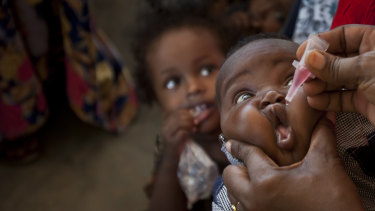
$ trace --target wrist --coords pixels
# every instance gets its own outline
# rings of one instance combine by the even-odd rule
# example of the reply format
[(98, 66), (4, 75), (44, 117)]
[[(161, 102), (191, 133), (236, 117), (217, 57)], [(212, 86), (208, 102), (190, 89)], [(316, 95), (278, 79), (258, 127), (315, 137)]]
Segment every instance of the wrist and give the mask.
[(178, 165), (179, 158), (180, 154), (178, 148), (173, 146), (175, 145), (167, 144), (168, 143), (165, 139), (164, 140), (160, 134), (157, 134), (156, 141), (156, 145), (155, 150), (156, 154), (160, 156), (161, 158), (162, 163), (174, 166)]

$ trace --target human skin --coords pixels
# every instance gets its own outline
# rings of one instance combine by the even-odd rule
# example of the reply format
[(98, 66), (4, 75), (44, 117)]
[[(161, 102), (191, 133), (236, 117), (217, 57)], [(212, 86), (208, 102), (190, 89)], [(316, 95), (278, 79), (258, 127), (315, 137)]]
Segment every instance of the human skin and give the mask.
[[(165, 140), (170, 140), (174, 139), (181, 140), (182, 137), (186, 137), (193, 133), (198, 135), (203, 134), (217, 133), (219, 129), (219, 117), (215, 102), (215, 83), (218, 70), (224, 58), (224, 54), (220, 48), (217, 39), (207, 30), (199, 28), (186, 28), (174, 29), (167, 32), (151, 47), (147, 59), (150, 67), (153, 84), (159, 104), (163, 112), (165, 122), (162, 131)], [(193, 117), (195, 111), (201, 107), (203, 111), (198, 115)]]
[(280, 167), (276, 164), (258, 147), (231, 140), (229, 148), (231, 153), (236, 157), (244, 161), (244, 165), (230, 165), (223, 171), (223, 180), (227, 188), (228, 196), (233, 205), (238, 203), (237, 210), (261, 211), (274, 210), (297, 211), (301, 210), (312, 211), (331, 210), (360, 211), (365, 210), (363, 206), (357, 189), (353, 182), (347, 174), (336, 151), (336, 141), (333, 128), (332, 118), (327, 116), (320, 119), (314, 129), (311, 139), (311, 144), (308, 152), (303, 160), (294, 164)]
[(262, 39), (251, 42), (238, 50), (226, 60), (221, 69), (217, 81), (218, 103), (220, 104), (221, 126), (223, 135), (227, 139), (232, 139), (254, 145), (258, 146), (276, 163), (281, 166), (292, 164), (303, 159), (308, 149), (313, 129), (321, 113), (313, 109), (307, 104), (306, 97), (301, 90), (293, 101), (286, 105), (285, 97), (292, 79), (294, 71), (292, 64), (298, 45), (290, 41), (278, 39)]
[[(243, 144), (233, 140), (229, 147), (234, 156), (244, 160), (246, 167), (230, 166), (226, 168), (223, 174), (223, 178), (228, 190), (231, 202), (235, 204), (240, 201), (239, 210), (270, 210), (274, 209), (285, 210), (364, 210), (357, 190), (350, 178), (346, 174), (336, 150), (336, 144), (333, 130), (324, 118), (318, 122), (313, 134), (310, 149), (304, 159), (300, 162), (288, 167), (278, 167), (257, 147)], [(336, 110), (359, 112), (365, 116), (374, 124), (375, 89), (368, 85), (374, 84), (374, 64), (375, 30), (374, 26), (352, 25), (346, 25), (318, 35), (330, 44), (327, 53), (314, 51), (309, 53), (306, 58), (306, 63), (309, 69), (318, 78), (305, 83), (303, 88), (308, 97), (309, 104), (315, 108), (329, 111)], [(298, 48), (297, 57), (300, 58), (305, 51), (306, 42)], [(265, 188), (269, 187), (273, 194), (269, 194)], [(256, 175), (252, 172), (262, 172), (262, 175)], [(348, 90), (341, 90), (343, 85)]]
[(221, 64), (224, 59), (224, 54), (215, 35), (207, 29), (200, 27), (187, 26), (178, 28), (171, 29), (165, 32), (151, 45), (146, 58), (150, 70), (154, 88), (158, 102), (163, 113), (163, 121), (160, 136), (164, 149), (160, 168), (156, 176), (154, 191), (152, 195), (150, 208), (153, 210), (185, 210), (187, 205), (186, 198), (179, 184), (177, 176), (177, 170), (179, 157), (188, 139), (193, 138), (207, 153), (214, 161), (220, 164), (226, 163), (225, 156), (221, 153), (219, 143), (217, 139), (220, 130), (219, 125), (219, 116), (215, 101), (215, 84), (217, 73)]
[[(363, 25), (346, 25), (318, 35), (329, 43), (329, 48), (327, 52), (315, 51), (309, 53), (306, 58), (306, 64), (309, 69), (317, 78), (306, 83), (304, 87), (304, 91), (308, 96), (308, 101), (311, 106), (319, 110), (334, 111), (356, 112), (361, 114), (368, 118), (371, 123), (375, 126), (375, 50), (375, 27)], [(306, 43), (304, 43), (298, 48), (297, 57), (301, 57), (305, 49)]]

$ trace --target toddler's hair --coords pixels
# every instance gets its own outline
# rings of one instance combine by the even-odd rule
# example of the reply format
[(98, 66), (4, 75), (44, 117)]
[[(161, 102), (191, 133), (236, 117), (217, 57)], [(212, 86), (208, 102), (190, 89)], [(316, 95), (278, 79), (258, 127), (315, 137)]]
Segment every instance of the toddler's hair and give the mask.
[(150, 75), (149, 67), (146, 61), (147, 54), (153, 44), (163, 35), (167, 32), (173, 29), (185, 28), (200, 29), (208, 30), (214, 36), (216, 36), (220, 48), (225, 55), (235, 38), (230, 36), (229, 33), (225, 33), (225, 28), (202, 14), (191, 13), (191, 11), (177, 10), (174, 12), (170, 11), (166, 13), (164, 12), (158, 12), (154, 10), (149, 11), (144, 11), (139, 17), (140, 22), (137, 27), (138, 27), (134, 36), (133, 49), (136, 65), (134, 75), (136, 86), (136, 92), (141, 102), (145, 103), (149, 105), (157, 101)]

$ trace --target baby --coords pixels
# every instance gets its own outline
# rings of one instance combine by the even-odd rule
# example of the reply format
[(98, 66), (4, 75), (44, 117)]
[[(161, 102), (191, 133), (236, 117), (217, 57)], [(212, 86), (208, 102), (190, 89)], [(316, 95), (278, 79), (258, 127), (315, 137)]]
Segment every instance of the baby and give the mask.
[(263, 35), (253, 37), (242, 47), (234, 51), (226, 60), (222, 66), (218, 76), (216, 85), (217, 99), (221, 121), (222, 134), (227, 139), (233, 139), (249, 143), (261, 147), (269, 157), (273, 159), (278, 165), (288, 165), (301, 160), (305, 155), (309, 147), (311, 135), (315, 125), (321, 114), (322, 113), (309, 107), (307, 103), (306, 97), (302, 91), (298, 92), (293, 101), (286, 105), (285, 97), (292, 81), (295, 68), (292, 65), (298, 45), (288, 40), (268, 37)]
[[(298, 45), (291, 41), (273, 35), (256, 35), (245, 40), (232, 50), (221, 67), (217, 77), (216, 88), (217, 100), (221, 121), (222, 136), (226, 139), (232, 139), (258, 146), (279, 166), (286, 166), (302, 160), (305, 156), (309, 148), (313, 129), (323, 113), (313, 109), (308, 105), (306, 96), (300, 87), (292, 101), (287, 105), (285, 98), (292, 81), (295, 69), (292, 65)], [(371, 136), (364, 135), (374, 130), (370, 123), (361, 116), (350, 113), (336, 113), (336, 122), (337, 149), (347, 171), (357, 186), (366, 207), (371, 207), (373, 202), (373, 196), (366, 194), (372, 192), (375, 187), (375, 178), (366, 173), (366, 168), (363, 167), (353, 151), (359, 152), (358, 148), (354, 148), (353, 139), (359, 145), (364, 146), (371, 141)], [(213, 210), (230, 210), (231, 206), (226, 193), (226, 188), (219, 179), (214, 193)], [(356, 166), (356, 171), (352, 170), (349, 166)], [(374, 184), (365, 186), (362, 184)]]

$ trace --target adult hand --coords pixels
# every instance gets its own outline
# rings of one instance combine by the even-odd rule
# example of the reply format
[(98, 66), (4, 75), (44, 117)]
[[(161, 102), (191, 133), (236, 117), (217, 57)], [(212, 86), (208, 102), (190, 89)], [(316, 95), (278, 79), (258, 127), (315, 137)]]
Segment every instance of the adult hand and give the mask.
[[(308, 68), (317, 78), (317, 79), (306, 82), (303, 87), (305, 92), (308, 97), (308, 104), (318, 110), (334, 111), (357, 112), (367, 117), (372, 124), (375, 125), (375, 27), (364, 25), (346, 25), (318, 35), (329, 43), (329, 48), (327, 52), (313, 51), (308, 54), (306, 58), (306, 64)], [(306, 46), (306, 42), (299, 47), (297, 54), (297, 58), (301, 58)]]
[(339, 157), (336, 151), (336, 143), (333, 131), (333, 124), (327, 119), (323, 117), (318, 123), (312, 135), (311, 144), (310, 148), (306, 156), (301, 162), (288, 166), (280, 167), (275, 164), (260, 148), (239, 142), (230, 140), (230, 150), (233, 155), (244, 161), (245, 166), (240, 166), (230, 165), (224, 171), (223, 175), (224, 183), (227, 188), (229, 198), (232, 204), (236, 205), (237, 210), (289, 210), (364, 210), (357, 190), (353, 182), (346, 173)]

